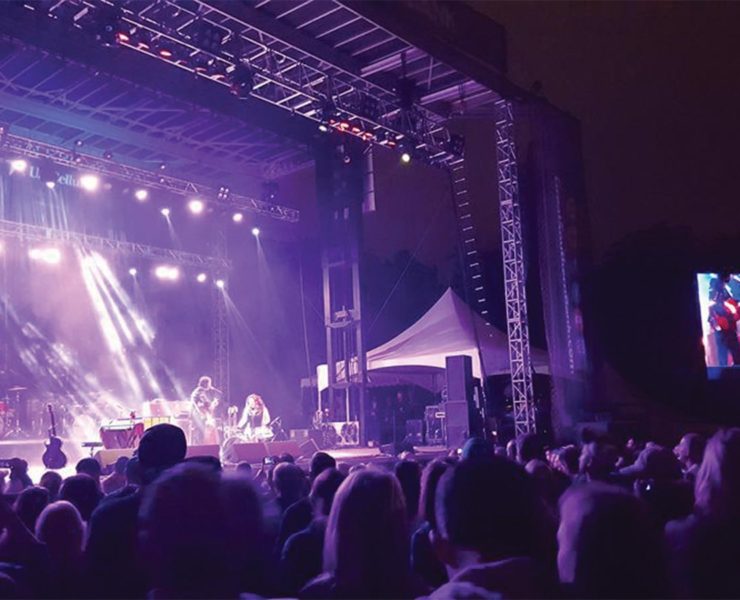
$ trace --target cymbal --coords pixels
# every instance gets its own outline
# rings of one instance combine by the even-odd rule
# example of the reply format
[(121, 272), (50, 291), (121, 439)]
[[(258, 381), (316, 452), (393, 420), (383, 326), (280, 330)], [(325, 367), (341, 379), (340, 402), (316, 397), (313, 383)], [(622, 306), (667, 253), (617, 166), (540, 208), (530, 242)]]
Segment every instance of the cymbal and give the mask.
[(26, 391), (28, 388), (20, 386), (17, 386), (10, 388), (6, 391), (11, 392), (15, 392)]

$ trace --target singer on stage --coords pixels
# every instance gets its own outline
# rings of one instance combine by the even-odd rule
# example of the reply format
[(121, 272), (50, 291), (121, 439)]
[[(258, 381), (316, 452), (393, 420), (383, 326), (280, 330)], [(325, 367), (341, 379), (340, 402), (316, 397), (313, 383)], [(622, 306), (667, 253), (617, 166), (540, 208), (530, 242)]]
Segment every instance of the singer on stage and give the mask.
[(219, 444), (219, 437), (216, 422), (216, 409), (220, 402), (221, 392), (212, 386), (212, 379), (207, 376), (201, 376), (197, 386), (190, 395), (191, 405), (191, 444)]
[(241, 418), (239, 422), (238, 427), (243, 430), (246, 437), (251, 440), (266, 438), (271, 436), (272, 432), (269, 426), (271, 421), (269, 412), (261, 396), (253, 393), (247, 396)]

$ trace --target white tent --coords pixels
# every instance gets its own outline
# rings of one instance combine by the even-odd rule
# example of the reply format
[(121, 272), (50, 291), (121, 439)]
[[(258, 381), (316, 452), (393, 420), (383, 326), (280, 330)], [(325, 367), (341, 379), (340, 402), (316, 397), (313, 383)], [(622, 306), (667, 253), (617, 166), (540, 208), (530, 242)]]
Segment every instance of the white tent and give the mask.
[[(509, 373), (508, 341), (506, 334), (489, 325), (449, 288), (434, 305), (415, 323), (391, 340), (367, 353), (368, 378), (371, 385), (414, 383), (430, 389), (439, 388), (441, 372), (445, 369), (446, 356), (467, 355), (472, 358), (474, 376), (481, 377), (481, 358), (487, 376)], [(531, 352), (533, 368), (538, 373), (549, 373), (548, 357), (545, 351), (533, 348)], [(327, 365), (319, 365), (317, 371), (320, 390), (327, 388), (328, 374)]]

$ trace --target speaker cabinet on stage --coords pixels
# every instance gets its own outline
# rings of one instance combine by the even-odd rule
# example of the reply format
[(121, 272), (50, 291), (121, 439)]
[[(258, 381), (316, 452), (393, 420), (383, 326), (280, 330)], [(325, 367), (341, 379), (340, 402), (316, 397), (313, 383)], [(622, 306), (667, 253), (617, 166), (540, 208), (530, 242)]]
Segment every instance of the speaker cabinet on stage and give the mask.
[(222, 452), (223, 456), (223, 462), (228, 463), (237, 464), (241, 462), (247, 462), (251, 464), (256, 464), (262, 462), (263, 458), (269, 455), (264, 443), (260, 442), (248, 443), (235, 443), (231, 444), (227, 442), (224, 444)]
[(116, 462), (118, 458), (123, 457), (131, 458), (135, 449), (133, 448), (122, 448), (120, 449), (103, 449), (96, 451), (93, 457), (103, 468), (107, 466), (112, 465)]
[(462, 446), (469, 435), (470, 429), (470, 419), (469, 415), (473, 400), (473, 392), (474, 386), (472, 370), (472, 360), (470, 356), (464, 355), (446, 356), (446, 374), (447, 400), (445, 404), (447, 443), (448, 448), (458, 448)]
[(220, 458), (220, 446), (217, 444), (205, 444), (201, 445), (191, 445), (187, 447), (186, 458), (189, 458), (203, 456), (208, 456)]
[(266, 442), (265, 444), (267, 452), (267, 456), (278, 456), (284, 453), (289, 453), (295, 458), (301, 455), (300, 444), (296, 441), (288, 440), (290, 441), (284, 441)]
[(319, 448), (315, 440), (310, 438), (300, 444), (299, 451), (300, 449), (299, 455), (304, 458), (311, 458), (315, 452), (319, 452)]

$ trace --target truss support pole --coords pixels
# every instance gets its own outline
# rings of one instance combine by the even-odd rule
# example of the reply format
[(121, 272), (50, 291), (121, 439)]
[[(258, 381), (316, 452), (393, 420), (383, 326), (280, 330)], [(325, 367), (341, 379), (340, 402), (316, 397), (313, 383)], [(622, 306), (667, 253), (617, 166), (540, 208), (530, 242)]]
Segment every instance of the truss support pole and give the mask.
[(496, 104), (496, 148), (497, 170), (506, 313), (515, 429), (516, 435), (536, 432), (536, 426), (526, 296), (526, 275), (522, 234), (513, 108), (509, 100), (499, 100)]
[(364, 343), (360, 281), (360, 261), (363, 185), (363, 173), (362, 146), (346, 139), (339, 147), (329, 140), (318, 151), (316, 161), (317, 190), (320, 224), (323, 243), (322, 255), (323, 288), (328, 374), (327, 407), (333, 421), (359, 421), (359, 440), (361, 444), (367, 443), (365, 423), (366, 379), (366, 359)]
[[(214, 366), (214, 385), (223, 392), (223, 402), (231, 404), (230, 391), (230, 343), (227, 308), (228, 280), (227, 272), (214, 273), (214, 281), (224, 281), (223, 288), (213, 284), (212, 290), (213, 338), (214, 350), (213, 354)], [(215, 255), (227, 262), (227, 247), (226, 238), (224, 232), (219, 232), (216, 244)]]

